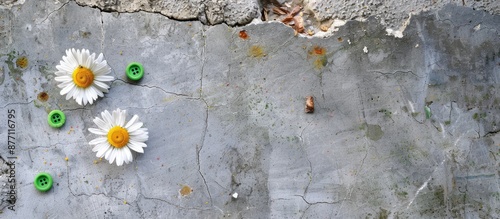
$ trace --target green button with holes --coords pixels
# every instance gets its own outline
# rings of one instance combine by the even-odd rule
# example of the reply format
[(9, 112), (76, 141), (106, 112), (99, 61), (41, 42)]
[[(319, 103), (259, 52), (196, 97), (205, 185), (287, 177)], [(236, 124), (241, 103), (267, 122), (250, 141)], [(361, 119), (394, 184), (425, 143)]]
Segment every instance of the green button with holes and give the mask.
[(132, 80), (136, 81), (141, 79), (143, 76), (144, 74), (144, 70), (143, 65), (137, 62), (132, 62), (127, 66), (126, 70), (126, 74), (129, 79)]
[(46, 192), (46, 191), (50, 190), (53, 184), (53, 180), (50, 174), (43, 172), (41, 172), (36, 176), (34, 181), (34, 185), (36, 189), (42, 192)]
[(62, 126), (65, 122), (66, 118), (63, 112), (59, 110), (52, 110), (48, 115), (48, 122), (51, 127), (58, 128)]

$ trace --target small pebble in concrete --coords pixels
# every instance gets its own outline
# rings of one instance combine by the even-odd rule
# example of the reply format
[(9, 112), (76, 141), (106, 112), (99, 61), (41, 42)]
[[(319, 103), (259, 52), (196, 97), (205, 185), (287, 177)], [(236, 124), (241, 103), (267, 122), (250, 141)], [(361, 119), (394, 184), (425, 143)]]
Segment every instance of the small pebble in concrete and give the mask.
[(307, 96), (306, 99), (305, 112), (308, 113), (313, 113), (314, 111), (314, 98), (311, 96)]

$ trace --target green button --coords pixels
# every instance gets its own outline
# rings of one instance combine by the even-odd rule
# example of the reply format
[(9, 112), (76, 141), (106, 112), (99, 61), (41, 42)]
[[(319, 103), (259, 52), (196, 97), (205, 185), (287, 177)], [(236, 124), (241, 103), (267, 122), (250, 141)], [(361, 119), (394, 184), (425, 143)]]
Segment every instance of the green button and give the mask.
[(46, 192), (46, 191), (50, 190), (53, 184), (53, 180), (50, 174), (43, 172), (41, 172), (36, 176), (34, 181), (34, 185), (36, 189), (42, 192)]
[(52, 110), (48, 115), (48, 122), (51, 127), (58, 128), (62, 126), (65, 122), (66, 118), (63, 112), (59, 110)]
[(132, 80), (136, 81), (141, 79), (142, 78), (144, 74), (144, 70), (142, 65), (140, 63), (136, 62), (133, 62), (129, 64), (126, 69), (126, 74), (129, 79)]

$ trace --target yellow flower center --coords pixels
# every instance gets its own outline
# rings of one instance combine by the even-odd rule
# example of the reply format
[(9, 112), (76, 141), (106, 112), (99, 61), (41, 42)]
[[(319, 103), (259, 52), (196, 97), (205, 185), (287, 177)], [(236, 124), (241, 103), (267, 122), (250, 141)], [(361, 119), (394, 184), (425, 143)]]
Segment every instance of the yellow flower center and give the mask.
[(129, 134), (127, 130), (126, 129), (119, 126), (115, 126), (109, 130), (107, 137), (108, 141), (113, 147), (117, 148), (121, 148), (128, 144), (129, 140)]
[(93, 82), (94, 78), (94, 76), (93, 72), (89, 69), (80, 65), (73, 71), (72, 76), (74, 82), (78, 87), (85, 88), (89, 87)]

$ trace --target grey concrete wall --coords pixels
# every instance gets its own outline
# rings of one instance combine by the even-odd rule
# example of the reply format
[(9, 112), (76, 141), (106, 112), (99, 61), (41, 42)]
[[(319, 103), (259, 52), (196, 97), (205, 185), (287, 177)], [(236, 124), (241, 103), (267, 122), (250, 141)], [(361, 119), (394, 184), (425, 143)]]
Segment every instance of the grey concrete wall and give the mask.
[[(447, 0), (443, 1), (429, 0), (414, 0), (410, 1), (394, 0), (387, 1), (373, 0), (351, 0), (347, 1), (331, 0), (293, 0), (288, 1), (252, 0), (241, 1), (227, 0), (132, 0), (128, 1), (112, 0), (75, 0), (79, 5), (95, 7), (107, 12), (133, 12), (142, 11), (160, 13), (172, 19), (183, 20), (199, 20), (205, 24), (216, 24), (225, 23), (231, 26), (247, 24), (256, 19), (262, 19), (264, 12), (273, 17), (272, 8), (276, 6), (285, 6), (285, 2), (291, 6), (302, 5), (306, 24), (313, 30), (318, 32), (322, 24), (330, 26), (335, 19), (346, 21), (351, 20), (364, 20), (371, 16), (377, 16), (384, 27), (398, 30), (403, 27), (410, 15), (431, 10), (438, 10), (447, 4), (468, 7), (474, 10), (486, 11), (492, 14), (500, 14), (500, 2), (491, 0), (482, 1), (462, 0)], [(24, 2), (11, 0), (2, 4), (9, 5)]]
[[(296, 36), (292, 28), (278, 22), (272, 22), (233, 27), (223, 24), (207, 26), (197, 20), (185, 21), (172, 20), (162, 14), (146, 12), (122, 13), (84, 6), (81, 2), (29, 1), (13, 1), (0, 10), (0, 138), (0, 174), (2, 218), (313, 218), (500, 218), (500, 174), (499, 95), (500, 63), (499, 16), (486, 11), (451, 4), (411, 16), (402, 39), (387, 35), (387, 25), (374, 17), (363, 21), (350, 21), (326, 38), (311, 38)], [(92, 105), (82, 106), (61, 96), (54, 80), (55, 69), (66, 49), (75, 47), (104, 54), (116, 79), (111, 84), (110, 92)], [(91, 120), (104, 110), (119, 108), (140, 116), (150, 134), (144, 154), (135, 154), (131, 164), (118, 167), (96, 157), (87, 142), (97, 137), (87, 130), (95, 125)], [(38, 192), (33, 185), (33, 177), (42, 170), (54, 176), (54, 187), (47, 193)], [(146, 72), (144, 79), (136, 84), (126, 79), (124, 69), (132, 61), (142, 62)], [(60, 109), (66, 113), (67, 122), (60, 130), (47, 126), (47, 113), (53, 109)], [(16, 129), (14, 154), (6, 145), (8, 138), (7, 116), (12, 109), (16, 112)], [(304, 112), (306, 95), (315, 97), (316, 111), (310, 115)], [(193, 191), (184, 196), (179, 192), (187, 186)], [(16, 63), (23, 57), (29, 61), (26, 67)], [(48, 101), (37, 98), (42, 91), (48, 95)], [(15, 201), (8, 193), (15, 190)]]

